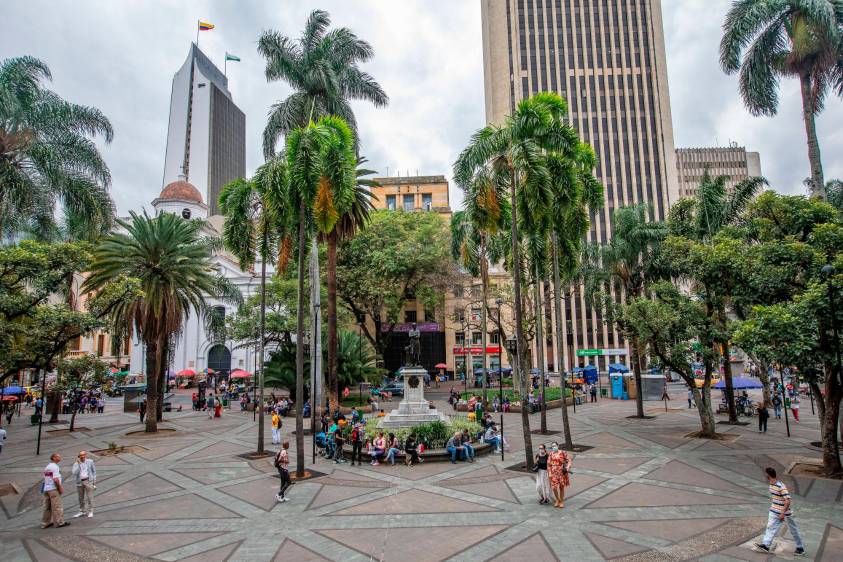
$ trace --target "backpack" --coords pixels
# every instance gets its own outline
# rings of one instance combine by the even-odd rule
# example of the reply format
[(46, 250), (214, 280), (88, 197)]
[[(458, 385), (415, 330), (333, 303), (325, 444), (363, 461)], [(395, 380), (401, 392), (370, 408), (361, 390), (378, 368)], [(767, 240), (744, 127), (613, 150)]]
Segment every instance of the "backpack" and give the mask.
[(359, 429), (355, 428), (351, 433), (351, 441), (355, 443), (359, 442), (360, 440), (360, 434)]
[(280, 463), (281, 451), (279, 451), (276, 455), (274, 461), (274, 465), (276, 469), (280, 469), (282, 466)]

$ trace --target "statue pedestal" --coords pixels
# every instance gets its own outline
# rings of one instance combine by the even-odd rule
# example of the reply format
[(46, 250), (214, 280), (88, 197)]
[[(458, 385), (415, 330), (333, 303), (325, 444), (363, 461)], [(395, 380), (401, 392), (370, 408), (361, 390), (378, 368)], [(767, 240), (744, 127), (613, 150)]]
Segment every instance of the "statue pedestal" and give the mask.
[(435, 421), (442, 421), (449, 424), (447, 416), (429, 407), (428, 401), (424, 397), (424, 381), (428, 371), (421, 367), (403, 367), (400, 371), (404, 384), (404, 396), (397, 408), (382, 418), (378, 424), (378, 428), (407, 427)]

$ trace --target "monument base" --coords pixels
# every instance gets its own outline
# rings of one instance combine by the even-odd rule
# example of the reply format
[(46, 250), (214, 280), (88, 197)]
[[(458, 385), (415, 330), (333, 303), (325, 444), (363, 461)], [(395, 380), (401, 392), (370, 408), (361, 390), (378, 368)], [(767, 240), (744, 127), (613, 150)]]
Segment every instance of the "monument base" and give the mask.
[(449, 423), (447, 416), (430, 407), (428, 403), (424, 398), (424, 381), (428, 371), (421, 367), (403, 367), (400, 372), (404, 382), (404, 397), (400, 402), (397, 409), (393, 410), (379, 421), (377, 428), (410, 427), (436, 421), (441, 421), (445, 423)]

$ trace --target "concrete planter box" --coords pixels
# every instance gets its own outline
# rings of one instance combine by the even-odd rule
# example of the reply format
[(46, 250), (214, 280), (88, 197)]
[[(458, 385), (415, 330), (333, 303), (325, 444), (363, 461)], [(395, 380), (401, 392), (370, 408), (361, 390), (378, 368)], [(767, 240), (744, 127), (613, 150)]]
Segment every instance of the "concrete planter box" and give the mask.
[[(445, 449), (430, 449), (418, 455), (424, 462), (450, 462), (450, 453)], [(486, 455), (493, 452), (494, 448), (489, 443), (474, 443), (475, 456)], [(396, 459), (396, 463), (405, 463), (405, 453), (401, 451), (395, 455)], [(343, 445), (343, 452), (346, 457), (350, 457), (352, 450), (351, 445)], [(364, 456), (370, 460), (369, 455), (364, 452)]]
[[(562, 399), (557, 399), (546, 402), (546, 409), (554, 409), (561, 408), (562, 403)], [(521, 413), (521, 408), (520, 403), (516, 404), (510, 404), (510, 412), (517, 413)], [(573, 397), (567, 397), (566, 400), (568, 406), (572, 406), (574, 402)]]

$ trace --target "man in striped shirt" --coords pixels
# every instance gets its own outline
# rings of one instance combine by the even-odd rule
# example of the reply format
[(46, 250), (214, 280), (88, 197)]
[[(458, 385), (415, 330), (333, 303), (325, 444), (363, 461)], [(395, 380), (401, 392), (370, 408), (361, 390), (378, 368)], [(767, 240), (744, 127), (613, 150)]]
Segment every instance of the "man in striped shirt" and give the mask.
[(766, 530), (762, 543), (755, 543), (756, 550), (763, 552), (770, 552), (773, 540), (781, 528), (782, 524), (786, 522), (796, 545), (794, 556), (804, 556), (804, 545), (791, 509), (791, 497), (785, 484), (779, 480), (775, 469), (768, 466), (765, 470), (771, 496), (771, 503)]

